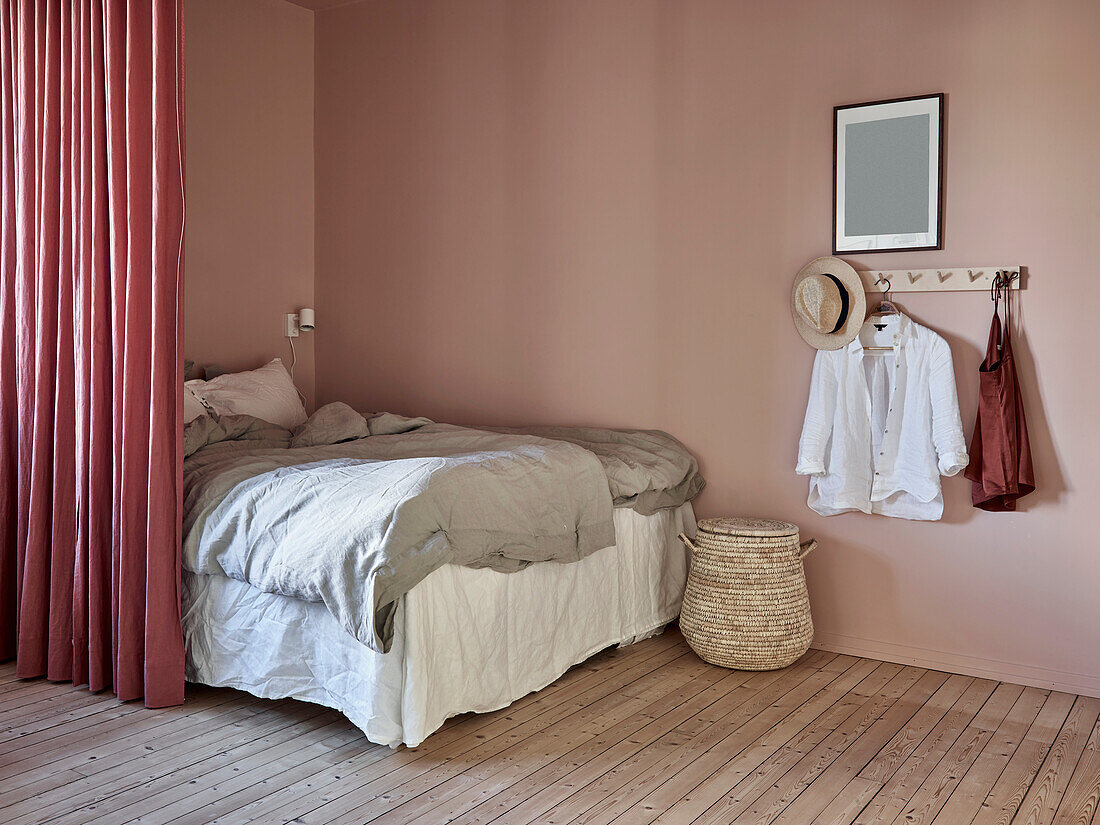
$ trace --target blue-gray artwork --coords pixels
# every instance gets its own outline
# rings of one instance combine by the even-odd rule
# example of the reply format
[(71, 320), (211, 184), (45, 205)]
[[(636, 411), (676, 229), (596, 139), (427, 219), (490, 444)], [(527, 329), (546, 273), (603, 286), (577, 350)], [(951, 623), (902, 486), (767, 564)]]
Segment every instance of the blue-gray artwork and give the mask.
[(929, 232), (929, 145), (930, 115), (920, 114), (910, 116), (850, 124), (845, 127), (844, 184), (844, 231), (847, 236), (870, 235), (888, 235)]

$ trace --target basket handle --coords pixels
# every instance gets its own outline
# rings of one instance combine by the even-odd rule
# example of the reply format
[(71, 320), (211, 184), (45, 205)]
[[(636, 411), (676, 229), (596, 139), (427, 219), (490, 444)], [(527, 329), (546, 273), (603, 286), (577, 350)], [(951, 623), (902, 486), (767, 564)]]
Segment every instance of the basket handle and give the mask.
[(801, 560), (804, 559), (817, 548), (818, 544), (816, 538), (812, 538), (800, 543), (800, 550), (797, 557)]
[(678, 534), (678, 538), (686, 545), (688, 549), (695, 553), (697, 552), (697, 549), (692, 541), (688, 537), (685, 533), (682, 532)]

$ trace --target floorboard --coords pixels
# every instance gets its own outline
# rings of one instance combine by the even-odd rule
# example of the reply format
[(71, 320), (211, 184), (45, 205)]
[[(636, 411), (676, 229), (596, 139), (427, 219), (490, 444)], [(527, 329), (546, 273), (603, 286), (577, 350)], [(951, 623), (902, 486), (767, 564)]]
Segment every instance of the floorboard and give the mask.
[(672, 630), (636, 645), (598, 654), (546, 688), (494, 713), (458, 716), (416, 749), (377, 747), (335, 711), (291, 700), (264, 701), (233, 690), (190, 686), (183, 707), (152, 710), (64, 684), (17, 679), (11, 663), (0, 664), (0, 820), (7, 825), (60, 825), (310, 823), (314, 825), (440, 823), (459, 825), (731, 825), (1095, 825), (1100, 797), (1100, 700), (814, 650), (785, 670), (759, 673), (724, 670), (704, 664)]

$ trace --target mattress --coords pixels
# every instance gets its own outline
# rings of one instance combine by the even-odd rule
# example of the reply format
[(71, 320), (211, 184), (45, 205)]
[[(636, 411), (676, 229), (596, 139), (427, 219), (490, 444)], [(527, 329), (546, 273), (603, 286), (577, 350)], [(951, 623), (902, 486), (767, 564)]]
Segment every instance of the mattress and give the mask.
[(687, 504), (646, 517), (626, 508), (615, 510), (616, 543), (572, 564), (540, 563), (511, 574), (447, 565), (433, 572), (401, 599), (396, 612), (394, 642), (388, 654), (376, 653), (346, 632), (324, 605), (264, 592), (234, 579), (183, 572), (183, 624), (189, 681), (233, 687), (263, 698), (291, 697), (338, 709), (374, 743), (417, 746), (452, 715), (496, 710), (552, 682), (567, 670), (605, 647), (627, 644), (653, 634), (678, 615), (687, 575), (687, 551), (676, 537), (679, 532), (695, 533), (692, 506)]

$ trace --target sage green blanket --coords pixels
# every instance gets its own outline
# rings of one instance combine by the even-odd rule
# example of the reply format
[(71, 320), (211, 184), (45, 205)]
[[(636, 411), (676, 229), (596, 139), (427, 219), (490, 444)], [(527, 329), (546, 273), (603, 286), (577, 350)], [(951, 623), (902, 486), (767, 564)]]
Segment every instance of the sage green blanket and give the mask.
[(556, 428), (501, 431), (467, 428), (385, 414), (364, 418), (344, 405), (327, 405), (295, 432), (248, 416), (196, 419), (185, 430), (183, 566), (192, 572), (228, 576), (269, 592), (324, 603), (349, 633), (381, 653), (390, 649), (396, 601), (438, 567), (450, 563), (510, 572), (539, 561), (572, 562), (615, 542), (612, 506), (633, 506), (641, 512), (676, 506), (693, 497), (704, 485), (694, 460), (678, 442), (663, 433)]

